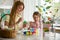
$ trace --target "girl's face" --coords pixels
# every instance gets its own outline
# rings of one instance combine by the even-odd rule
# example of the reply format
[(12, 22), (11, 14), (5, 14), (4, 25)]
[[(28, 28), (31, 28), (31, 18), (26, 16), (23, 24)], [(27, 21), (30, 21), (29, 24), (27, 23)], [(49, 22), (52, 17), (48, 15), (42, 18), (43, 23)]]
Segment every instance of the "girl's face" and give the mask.
[(22, 10), (23, 12), (23, 5), (19, 5), (17, 8), (17, 13), (21, 12)]
[(36, 15), (33, 16), (34, 21), (40, 21), (40, 17)]

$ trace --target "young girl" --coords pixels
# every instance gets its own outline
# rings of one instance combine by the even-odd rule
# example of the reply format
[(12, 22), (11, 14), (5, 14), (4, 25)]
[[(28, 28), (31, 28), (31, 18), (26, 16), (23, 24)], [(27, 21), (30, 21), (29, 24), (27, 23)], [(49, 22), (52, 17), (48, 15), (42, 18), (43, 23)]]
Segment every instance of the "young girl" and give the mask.
[(5, 19), (9, 21), (5, 21), (5, 25), (9, 24), (8, 25), (9, 28), (13, 28), (14, 27), (16, 29), (21, 29), (22, 27), (22, 25), (23, 21), (22, 23), (23, 19), (23, 13), (22, 15), (24, 8), (24, 3), (20, 1), (16, 1), (13, 5), (12, 9), (11, 10), (11, 14), (10, 12), (9, 18)]
[(33, 28), (41, 28), (41, 21), (40, 23), (41, 17), (40, 19), (41, 15), (39, 12), (34, 12), (33, 15), (34, 22), (30, 22), (30, 27)]

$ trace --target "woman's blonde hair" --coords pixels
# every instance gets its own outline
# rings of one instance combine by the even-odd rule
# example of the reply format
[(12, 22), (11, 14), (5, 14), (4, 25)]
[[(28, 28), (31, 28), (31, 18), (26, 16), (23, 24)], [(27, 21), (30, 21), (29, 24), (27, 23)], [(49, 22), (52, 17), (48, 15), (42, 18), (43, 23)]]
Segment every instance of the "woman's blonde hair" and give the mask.
[(16, 1), (12, 7), (10, 15), (9, 26), (16, 24), (15, 23), (15, 18), (17, 13), (16, 12), (18, 6), (22, 5), (23, 7), (22, 12), (24, 8), (24, 3), (20, 1)]

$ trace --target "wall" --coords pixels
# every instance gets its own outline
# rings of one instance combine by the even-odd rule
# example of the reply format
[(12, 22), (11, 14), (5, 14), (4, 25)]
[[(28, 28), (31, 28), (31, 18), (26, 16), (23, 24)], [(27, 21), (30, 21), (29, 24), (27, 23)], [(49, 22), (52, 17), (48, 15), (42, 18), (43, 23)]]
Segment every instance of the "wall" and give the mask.
[(13, 4), (14, 0), (0, 0), (0, 19), (1, 17), (1, 16), (5, 14), (6, 13), (10, 13), (10, 10)]
[(12, 4), (13, 0), (0, 0), (0, 5), (8, 5), (6, 6), (10, 5), (14, 4), (13, 3)]

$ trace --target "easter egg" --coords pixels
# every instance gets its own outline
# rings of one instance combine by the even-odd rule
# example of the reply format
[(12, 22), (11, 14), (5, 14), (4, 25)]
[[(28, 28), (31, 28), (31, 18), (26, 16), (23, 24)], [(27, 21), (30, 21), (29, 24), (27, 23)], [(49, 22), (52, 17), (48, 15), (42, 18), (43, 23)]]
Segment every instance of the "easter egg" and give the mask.
[(30, 32), (30, 35), (32, 35), (32, 32)]
[(36, 29), (35, 28), (33, 32), (36, 33)]
[(37, 32), (35, 31), (33, 32), (31, 33), (34, 34)]
[(40, 34), (39, 33), (38, 29), (36, 29), (36, 35)]
[(26, 32), (24, 32), (24, 35), (26, 35)]
[(26, 35), (29, 35), (29, 32), (27, 30)]
[(31, 33), (34, 34), (34, 32)]
[(38, 35), (38, 31), (37, 30), (36, 35)]
[(29, 30), (32, 32), (35, 30), (33, 28)]
[(28, 32), (30, 36), (30, 31), (28, 31)]

